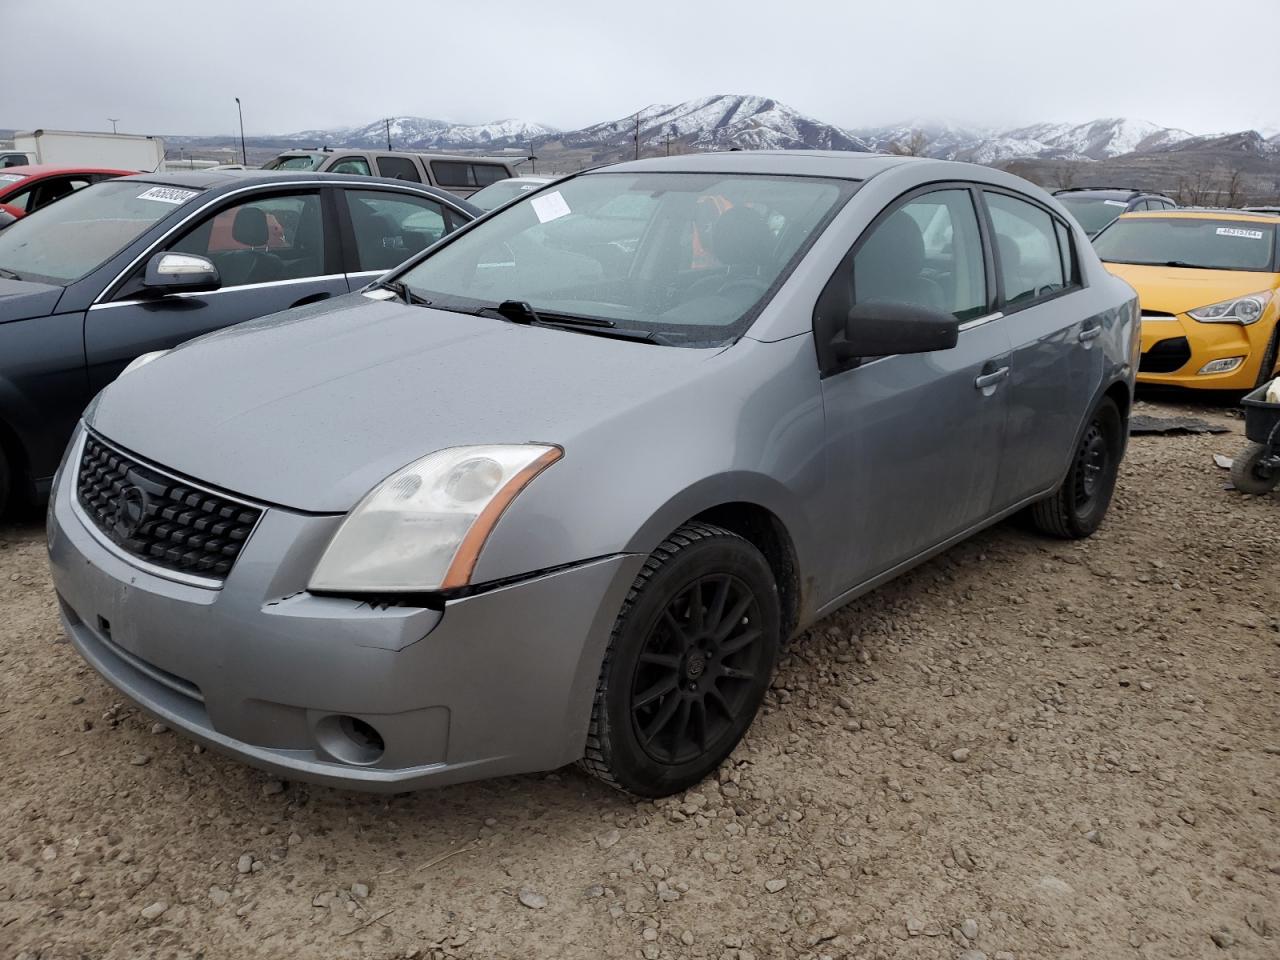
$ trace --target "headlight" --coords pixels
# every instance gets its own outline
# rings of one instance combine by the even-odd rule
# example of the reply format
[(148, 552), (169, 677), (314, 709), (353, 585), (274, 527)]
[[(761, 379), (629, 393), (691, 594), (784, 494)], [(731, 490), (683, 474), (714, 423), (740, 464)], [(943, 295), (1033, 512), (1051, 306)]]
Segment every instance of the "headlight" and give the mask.
[(462, 446), (438, 451), (402, 468), (378, 485), (348, 514), (327, 548), (310, 579), (309, 588), (314, 591), (341, 591), (414, 592), (458, 587), (468, 584), (481, 548), (506, 507), (532, 479), (562, 456), (561, 448), (539, 444)]
[(1261, 316), (1272, 296), (1272, 291), (1265, 291), (1225, 301), (1188, 311), (1188, 315), (1201, 322), (1226, 322), (1247, 325), (1257, 322)]
[(121, 372), (118, 376), (123, 376), (136, 370), (170, 352), (169, 350), (161, 350), (142, 354), (130, 362)]

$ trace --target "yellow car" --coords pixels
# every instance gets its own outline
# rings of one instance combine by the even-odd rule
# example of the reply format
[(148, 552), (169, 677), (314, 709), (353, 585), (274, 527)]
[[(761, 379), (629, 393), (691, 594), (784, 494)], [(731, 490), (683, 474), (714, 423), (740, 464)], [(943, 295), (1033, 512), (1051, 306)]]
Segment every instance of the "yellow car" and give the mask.
[(1276, 371), (1280, 322), (1280, 250), (1276, 249), (1280, 215), (1232, 210), (1177, 209), (1122, 215), (1094, 239), (1094, 247), (1111, 272), (1130, 283), (1139, 294), (1142, 318), (1139, 382), (1221, 390), (1248, 390), (1270, 379)]

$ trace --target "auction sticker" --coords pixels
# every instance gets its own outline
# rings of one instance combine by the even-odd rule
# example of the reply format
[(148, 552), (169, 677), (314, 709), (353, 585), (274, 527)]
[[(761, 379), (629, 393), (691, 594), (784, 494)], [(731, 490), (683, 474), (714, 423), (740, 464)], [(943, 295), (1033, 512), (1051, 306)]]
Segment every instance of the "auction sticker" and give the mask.
[(198, 195), (198, 191), (169, 187), (154, 187), (137, 196), (137, 199), (153, 201), (179, 205)]
[(1223, 236), (1260, 240), (1264, 238), (1264, 231), (1235, 228), (1231, 228), (1221, 227), (1216, 229), (1216, 235)]
[(540, 222), (546, 223), (564, 216), (568, 215), (571, 211), (567, 203), (559, 191), (552, 191), (551, 193), (534, 197), (530, 202)]

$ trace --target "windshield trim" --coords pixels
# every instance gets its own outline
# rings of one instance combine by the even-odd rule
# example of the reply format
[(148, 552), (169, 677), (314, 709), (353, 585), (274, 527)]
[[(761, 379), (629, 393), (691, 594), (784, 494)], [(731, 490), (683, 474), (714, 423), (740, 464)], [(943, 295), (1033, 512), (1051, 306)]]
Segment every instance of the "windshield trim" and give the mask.
[[(804, 174), (702, 170), (664, 171), (662, 175), (702, 175), (768, 179), (790, 179), (829, 184), (837, 188), (837, 196), (787, 263), (782, 266), (774, 279), (753, 305), (731, 324), (737, 331), (726, 338), (705, 342), (695, 341), (679, 344), (681, 348), (728, 346), (745, 337), (832, 222), (866, 183), (867, 179)], [(552, 180), (506, 204), (487, 212), (450, 233), (416, 256), (384, 274), (386, 280), (400, 280), (409, 272), (487, 221), (494, 215), (551, 189), (559, 189), (568, 183), (583, 177), (614, 176), (636, 176), (637, 172), (605, 168), (594, 168)], [(419, 287), (413, 288), (424, 296), (442, 296), (438, 292)], [(448, 294), (447, 299), (473, 301), (477, 304), (489, 302)], [(645, 172), (650, 176), (660, 171)]]

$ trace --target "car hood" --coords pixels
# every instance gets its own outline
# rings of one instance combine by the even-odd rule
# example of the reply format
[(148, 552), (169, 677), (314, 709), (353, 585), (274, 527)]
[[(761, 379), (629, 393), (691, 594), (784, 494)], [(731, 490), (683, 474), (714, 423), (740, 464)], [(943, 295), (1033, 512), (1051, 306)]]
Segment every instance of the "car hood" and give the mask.
[(393, 471), (435, 450), (457, 445), (510, 442), (561, 443), (571, 457), (575, 435), (629, 411), (677, 383), (684, 383), (719, 350), (668, 347), (612, 339), (369, 299), (355, 295), (213, 332), (121, 377), (101, 394), (91, 414), (93, 428), (125, 449), (171, 470), (250, 498), (312, 512), (345, 512)]
[(1115, 275), (1127, 281), (1138, 292), (1142, 310), (1179, 314), (1231, 298), (1275, 288), (1280, 280), (1275, 274), (1251, 271), (1235, 271), (1181, 268), (1112, 263), (1105, 263), (1106, 268)]
[(0, 323), (46, 316), (52, 314), (64, 289), (60, 286), (27, 281), (10, 280), (0, 277)]

